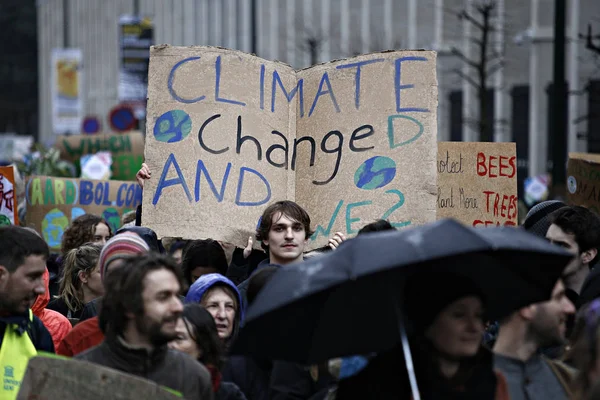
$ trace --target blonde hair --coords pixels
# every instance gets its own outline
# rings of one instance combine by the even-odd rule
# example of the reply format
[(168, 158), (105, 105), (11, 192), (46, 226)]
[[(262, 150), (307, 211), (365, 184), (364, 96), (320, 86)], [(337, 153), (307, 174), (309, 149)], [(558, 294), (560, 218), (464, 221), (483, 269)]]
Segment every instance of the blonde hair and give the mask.
[(81, 281), (79, 277), (80, 272), (90, 275), (97, 266), (98, 261), (102, 247), (101, 245), (91, 243), (87, 243), (77, 248), (68, 251), (64, 258), (64, 266), (62, 278), (60, 282), (59, 297), (63, 299), (68, 308), (73, 312), (82, 309), (84, 305), (83, 298), (83, 291)]

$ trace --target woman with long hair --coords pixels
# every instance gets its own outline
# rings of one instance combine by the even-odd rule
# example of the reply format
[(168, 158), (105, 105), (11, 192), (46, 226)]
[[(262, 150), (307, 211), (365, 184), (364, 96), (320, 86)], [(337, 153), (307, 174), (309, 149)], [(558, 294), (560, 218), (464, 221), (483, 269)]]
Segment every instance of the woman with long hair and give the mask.
[(62, 238), (61, 251), (64, 256), (71, 250), (79, 247), (85, 243), (94, 243), (104, 245), (106, 242), (113, 234), (109, 225), (103, 218), (92, 214), (86, 214), (80, 216), (73, 220), (70, 226), (64, 231)]
[(169, 343), (170, 348), (183, 352), (191, 356), (203, 364), (211, 372), (213, 388), (215, 395), (215, 400), (246, 400), (245, 396), (235, 384), (228, 382), (222, 382), (220, 369), (221, 370), (223, 363), (223, 344), (219, 337), (214, 319), (208, 311), (198, 304), (187, 304), (184, 308), (182, 318), (178, 321), (177, 330), (177, 339)]
[(65, 255), (64, 260), (63, 276), (60, 282), (59, 294), (58, 297), (49, 303), (47, 308), (58, 312), (71, 319), (79, 319), (85, 304), (102, 295), (104, 291), (98, 266), (98, 261), (102, 246), (94, 243), (87, 243), (79, 247), (71, 250)]

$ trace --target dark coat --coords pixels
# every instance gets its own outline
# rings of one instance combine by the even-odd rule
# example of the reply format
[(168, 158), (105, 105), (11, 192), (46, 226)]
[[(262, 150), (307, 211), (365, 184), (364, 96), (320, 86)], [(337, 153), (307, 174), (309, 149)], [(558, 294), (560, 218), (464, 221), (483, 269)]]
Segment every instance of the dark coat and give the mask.
[(197, 400), (214, 399), (210, 374), (204, 366), (184, 353), (168, 349), (166, 345), (151, 352), (144, 349), (136, 349), (129, 347), (120, 339), (112, 337), (106, 339), (102, 344), (76, 356), (75, 358), (87, 361), (147, 379), (167, 388), (180, 392), (186, 400)]
[(268, 393), (270, 376), (272, 363), (268, 361), (261, 362), (249, 357), (248, 356), (230, 356), (221, 371), (223, 381), (235, 383), (245, 395), (248, 400), (269, 400)]
[[(452, 400), (496, 400), (498, 380), (493, 368), (493, 354), (488, 350), (482, 348), (479, 354), (471, 360), (465, 362), (459, 377), (452, 381), (442, 378), (432, 360), (432, 351), (427, 343), (420, 343), (411, 345), (417, 382), (423, 400), (447, 399)], [(365, 398), (372, 399), (411, 399), (412, 395), (402, 350), (399, 346), (389, 352), (383, 353), (375, 357), (366, 368), (356, 375), (339, 382), (336, 400)], [(500, 382), (505, 385), (506, 381)]]

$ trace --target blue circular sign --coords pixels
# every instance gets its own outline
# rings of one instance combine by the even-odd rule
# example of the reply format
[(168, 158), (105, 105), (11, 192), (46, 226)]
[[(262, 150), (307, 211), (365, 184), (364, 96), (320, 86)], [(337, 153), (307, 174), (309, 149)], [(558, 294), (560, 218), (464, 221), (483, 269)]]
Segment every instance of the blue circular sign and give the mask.
[(136, 119), (133, 111), (130, 107), (124, 106), (120, 106), (115, 108), (110, 112), (109, 119), (111, 127), (114, 131), (122, 132), (129, 131), (135, 128), (137, 120)]
[(375, 156), (365, 161), (357, 170), (354, 177), (354, 183), (359, 189), (372, 190), (380, 188), (390, 183), (394, 178), (396, 174), (396, 163), (391, 158), (382, 156)]
[(158, 141), (166, 143), (176, 143), (186, 138), (191, 131), (192, 125), (191, 119), (187, 113), (181, 110), (173, 110), (164, 113), (156, 120), (153, 131), (154, 136)]
[(91, 134), (98, 133), (101, 129), (101, 124), (98, 118), (96, 117), (87, 117), (83, 120), (82, 127), (82, 132), (87, 134)]

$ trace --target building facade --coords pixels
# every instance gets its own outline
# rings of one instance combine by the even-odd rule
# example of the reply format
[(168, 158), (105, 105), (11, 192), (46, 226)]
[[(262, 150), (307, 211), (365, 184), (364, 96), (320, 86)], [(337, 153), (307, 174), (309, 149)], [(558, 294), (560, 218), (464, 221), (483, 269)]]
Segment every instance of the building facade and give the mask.
[[(252, 0), (38, 0), (40, 140), (51, 143), (53, 136), (51, 118), (51, 53), (54, 48), (81, 48), (83, 53), (83, 91), (85, 114), (104, 117), (104, 127), (109, 110), (118, 104), (119, 48), (118, 23), (120, 15), (138, 15), (150, 17), (154, 24), (154, 42), (181, 46), (214, 45), (250, 52), (255, 45), (257, 55), (267, 59), (283, 61), (297, 68), (363, 53), (390, 49), (417, 48), (438, 50), (438, 81), (439, 87), (438, 140), (480, 140), (474, 121), (478, 120), (479, 101), (476, 88), (471, 81), (476, 78), (475, 70), (464, 59), (479, 61), (482, 18), (477, 6), (488, 3), (495, 5), (490, 22), (487, 57), (490, 61), (485, 93), (486, 120), (493, 125), (494, 141), (517, 141), (521, 177), (547, 171), (550, 104), (549, 88), (552, 80), (554, 0), (256, 0), (256, 27), (252, 26)], [(568, 0), (566, 21), (568, 100), (568, 151), (600, 151), (600, 55), (588, 50), (579, 35), (586, 33), (589, 23), (600, 34), (600, 2), (596, 0)]]

